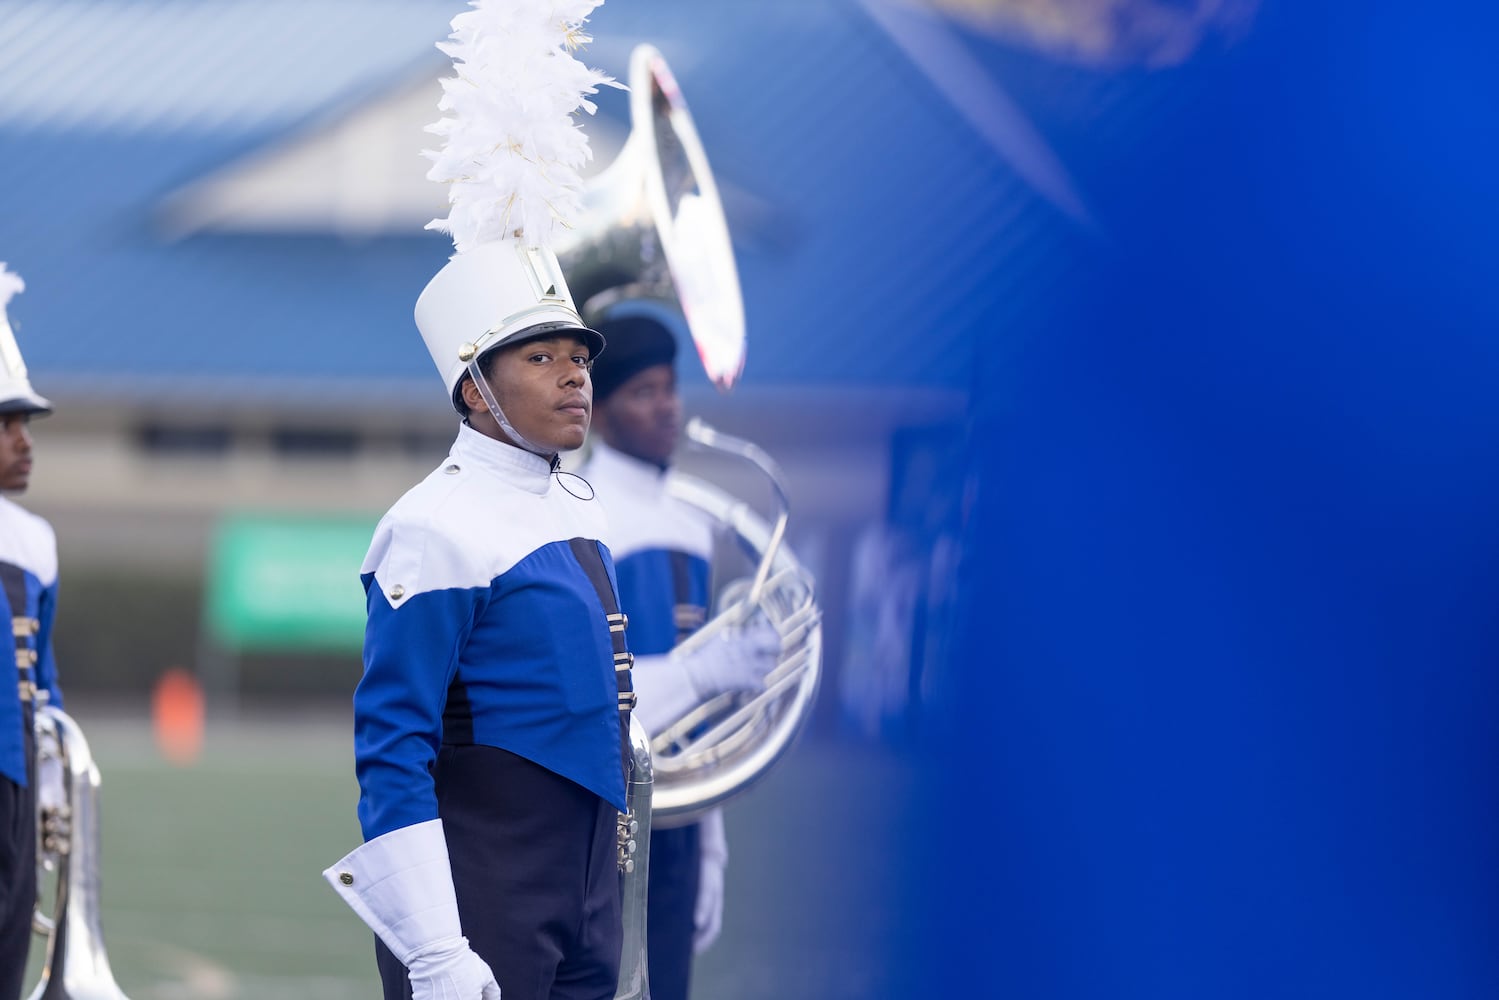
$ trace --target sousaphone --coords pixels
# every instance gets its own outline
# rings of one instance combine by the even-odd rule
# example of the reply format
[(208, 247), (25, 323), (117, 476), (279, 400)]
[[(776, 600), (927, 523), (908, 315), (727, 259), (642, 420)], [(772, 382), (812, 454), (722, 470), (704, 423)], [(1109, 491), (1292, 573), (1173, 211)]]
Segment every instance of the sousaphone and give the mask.
[[(703, 703), (660, 733), (646, 735), (636, 720), (633, 727), (633, 765), (629, 783), (630, 812), (620, 820), (620, 865), (624, 873), (625, 937), (618, 1000), (647, 999), (645, 912), (649, 829), (690, 823), (754, 784), (784, 755), (809, 717), (821, 675), (822, 634), (813, 580), (784, 542), (790, 508), (782, 475), (768, 455), (756, 446), (691, 420), (685, 432), (691, 444), (749, 463), (766, 478), (775, 502), (769, 517), (707, 481), (675, 475), (672, 491), (732, 534), (755, 567), (749, 578), (725, 589), (710, 620), (677, 648), (690, 649), (756, 615), (763, 615), (781, 635), (782, 652), (762, 691), (721, 695)], [(596, 322), (616, 307), (646, 303), (682, 318), (710, 380), (722, 391), (730, 390), (742, 371), (745, 353), (745, 317), (736, 266), (719, 195), (691, 115), (666, 61), (654, 47), (640, 44), (632, 53), (629, 72), (631, 131), (615, 161), (588, 182), (585, 194), (587, 228), (575, 230), (555, 248), (585, 322)]]

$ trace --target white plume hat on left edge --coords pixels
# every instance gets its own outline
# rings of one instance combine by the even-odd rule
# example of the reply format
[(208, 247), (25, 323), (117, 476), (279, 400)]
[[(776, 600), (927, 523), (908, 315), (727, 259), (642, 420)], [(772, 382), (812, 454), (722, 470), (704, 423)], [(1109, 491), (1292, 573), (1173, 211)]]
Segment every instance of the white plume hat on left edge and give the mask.
[(7, 270), (5, 263), (0, 262), (0, 414), (25, 413), (45, 415), (53, 411), (52, 403), (37, 393), (30, 383), (26, 366), (7, 315), (7, 309), (10, 299), (26, 287), (19, 276)]

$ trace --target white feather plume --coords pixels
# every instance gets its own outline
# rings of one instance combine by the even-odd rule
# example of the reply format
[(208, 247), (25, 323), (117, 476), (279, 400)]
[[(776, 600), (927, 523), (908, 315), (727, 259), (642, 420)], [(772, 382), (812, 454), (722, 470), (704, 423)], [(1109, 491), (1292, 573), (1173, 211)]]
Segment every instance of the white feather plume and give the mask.
[(438, 106), (445, 116), (426, 129), (446, 139), (441, 152), (423, 152), (435, 162), (426, 177), (449, 184), (449, 217), (431, 221), (427, 227), (452, 234), (458, 252), (501, 238), (518, 236), (530, 245), (545, 246), (581, 212), (582, 181), (579, 172), (592, 156), (587, 137), (571, 115), (580, 108), (592, 114), (596, 106), (586, 98), (613, 80), (573, 58), (572, 51), (590, 40), (583, 30), (587, 17), (604, 0), (469, 0), (472, 8), (452, 19), (450, 40), (437, 46), (453, 59), (456, 76), (442, 80), (444, 95)]
[(0, 262), (0, 313), (4, 312), (10, 300), (14, 295), (24, 291), (25, 285), (20, 276), (7, 270), (5, 262)]

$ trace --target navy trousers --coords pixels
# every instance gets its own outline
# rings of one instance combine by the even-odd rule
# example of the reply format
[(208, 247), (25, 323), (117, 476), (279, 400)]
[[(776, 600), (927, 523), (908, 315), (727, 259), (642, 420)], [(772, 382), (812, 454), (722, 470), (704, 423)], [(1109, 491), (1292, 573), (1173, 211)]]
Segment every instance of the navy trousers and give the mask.
[[(612, 1000), (617, 988), (621, 943), (621, 898), (617, 857), (616, 810), (593, 793), (513, 753), (482, 745), (442, 746), (434, 775), (462, 927), (472, 949), (491, 966), (506, 1000)], [(411, 991), (406, 968), (377, 939), (377, 958), (386, 1000), (410, 1000)]]
[[(6, 778), (0, 778), (0, 1000), (18, 1000), (21, 994), (29, 947), (32, 939), (32, 922), (36, 896), (36, 839), (35, 776), (25, 788)], [(32, 735), (28, 723), (25, 741), (29, 773), (33, 772)]]
[(651, 835), (647, 925), (648, 971), (652, 1000), (687, 1000), (689, 994), (695, 926), (695, 909), (700, 877), (700, 844), (699, 825), (692, 825), (671, 829), (653, 830)]

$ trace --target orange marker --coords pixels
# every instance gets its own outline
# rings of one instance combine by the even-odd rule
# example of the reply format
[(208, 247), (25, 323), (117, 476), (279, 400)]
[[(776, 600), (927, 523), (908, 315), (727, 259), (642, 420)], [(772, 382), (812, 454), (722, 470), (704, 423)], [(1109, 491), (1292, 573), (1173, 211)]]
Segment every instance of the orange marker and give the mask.
[(159, 678), (154, 689), (152, 699), (153, 730), (158, 748), (166, 759), (175, 764), (184, 765), (192, 763), (201, 751), (204, 737), (204, 699), (201, 685), (191, 674), (181, 668), (169, 668)]

